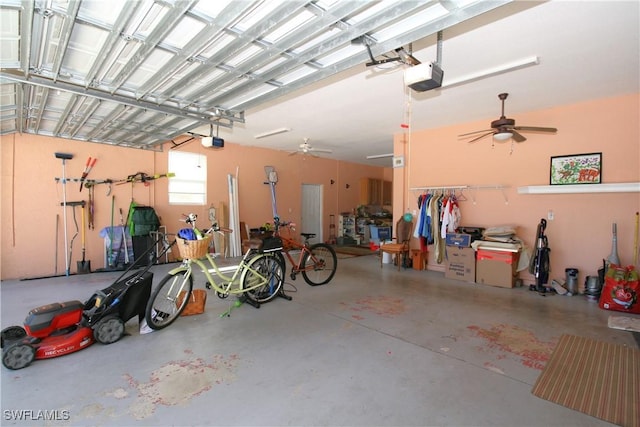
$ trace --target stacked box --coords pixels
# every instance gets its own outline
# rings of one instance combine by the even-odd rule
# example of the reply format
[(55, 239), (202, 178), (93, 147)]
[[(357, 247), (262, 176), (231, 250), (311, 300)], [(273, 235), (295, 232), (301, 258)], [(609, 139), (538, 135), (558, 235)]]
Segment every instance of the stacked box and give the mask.
[(470, 247), (472, 242), (471, 235), (462, 233), (446, 233), (445, 243), (447, 246)]
[(517, 267), (519, 256), (519, 252), (506, 251), (483, 249), (478, 249), (477, 253), (476, 278), (476, 283), (508, 288), (513, 288), (517, 277)]
[(446, 246), (447, 256), (445, 264), (445, 277), (447, 278), (470, 282), (475, 282), (476, 267), (475, 252), (473, 248), (453, 246)]

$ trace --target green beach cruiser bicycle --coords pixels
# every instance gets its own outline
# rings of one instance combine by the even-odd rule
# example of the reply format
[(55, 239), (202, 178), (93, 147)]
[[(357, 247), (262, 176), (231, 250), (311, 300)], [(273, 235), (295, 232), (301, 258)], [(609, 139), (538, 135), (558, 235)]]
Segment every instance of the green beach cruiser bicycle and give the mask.
[[(222, 228), (214, 223), (202, 236), (201, 240), (187, 240), (177, 237), (175, 242), (183, 259), (180, 266), (169, 271), (152, 292), (146, 308), (145, 317), (150, 328), (157, 330), (171, 325), (179, 316), (186, 306), (193, 289), (194, 268), (199, 269), (206, 279), (206, 288), (214, 290), (217, 296), (222, 299), (234, 295), (240, 297), (246, 302), (256, 307), (275, 298), (282, 289), (286, 267), (281, 259), (271, 254), (282, 250), (282, 242), (278, 237), (259, 242), (255, 242), (247, 250), (237, 265), (219, 267), (215, 261), (216, 254), (209, 253), (208, 249), (213, 232), (231, 232), (231, 230)], [(190, 213), (185, 221), (194, 229), (197, 216)]]

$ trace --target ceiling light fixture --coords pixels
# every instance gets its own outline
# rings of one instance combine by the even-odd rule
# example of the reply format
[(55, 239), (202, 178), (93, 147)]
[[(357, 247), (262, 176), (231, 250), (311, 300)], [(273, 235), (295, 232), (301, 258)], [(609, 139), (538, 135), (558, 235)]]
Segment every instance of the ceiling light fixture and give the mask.
[(393, 157), (393, 153), (388, 153), (388, 154), (370, 155), (366, 156), (366, 159), (376, 159), (385, 158), (389, 158)]
[(513, 134), (512, 132), (508, 131), (503, 131), (493, 135), (494, 140), (498, 141), (499, 142), (504, 142), (512, 138)]
[(254, 135), (254, 138), (257, 139), (263, 138), (291, 131), (291, 129), (290, 128), (282, 127), (283, 128), (279, 128), (259, 134)]
[(450, 87), (470, 82), (475, 80), (500, 74), (507, 72), (513, 71), (530, 66), (540, 64), (538, 56), (532, 56), (488, 69), (455, 79), (447, 79), (442, 83), (441, 88)]

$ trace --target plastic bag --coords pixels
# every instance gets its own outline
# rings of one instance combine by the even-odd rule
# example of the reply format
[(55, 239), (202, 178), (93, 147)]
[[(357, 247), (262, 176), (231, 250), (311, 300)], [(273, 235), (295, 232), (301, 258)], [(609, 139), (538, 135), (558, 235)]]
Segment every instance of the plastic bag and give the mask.
[(181, 238), (185, 240), (197, 240), (197, 236), (192, 228), (183, 228), (178, 231), (177, 237)]
[(634, 266), (630, 266), (624, 267), (613, 264), (611, 264), (606, 272), (604, 285), (599, 300), (599, 307), (603, 309), (625, 312), (629, 313), (640, 314), (640, 304), (638, 304), (638, 295), (640, 292), (640, 282), (638, 272)]

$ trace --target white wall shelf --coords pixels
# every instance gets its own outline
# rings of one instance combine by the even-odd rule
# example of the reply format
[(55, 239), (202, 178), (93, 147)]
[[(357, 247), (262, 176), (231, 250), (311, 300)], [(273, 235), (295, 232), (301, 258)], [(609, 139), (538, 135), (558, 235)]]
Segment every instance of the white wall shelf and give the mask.
[(561, 185), (526, 186), (516, 188), (519, 194), (559, 194), (582, 193), (625, 193), (640, 192), (640, 182), (631, 182), (627, 183), (615, 183), (593, 184)]

